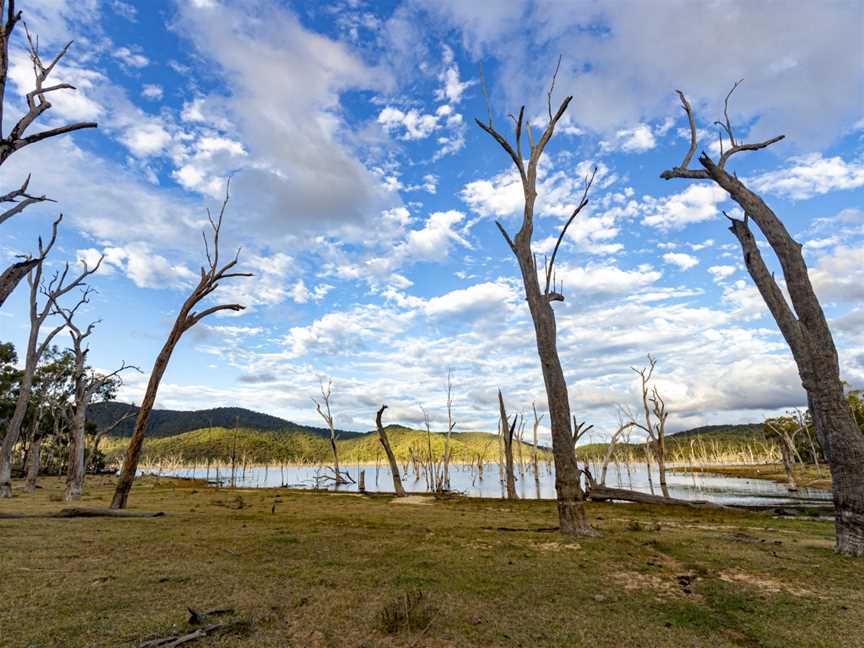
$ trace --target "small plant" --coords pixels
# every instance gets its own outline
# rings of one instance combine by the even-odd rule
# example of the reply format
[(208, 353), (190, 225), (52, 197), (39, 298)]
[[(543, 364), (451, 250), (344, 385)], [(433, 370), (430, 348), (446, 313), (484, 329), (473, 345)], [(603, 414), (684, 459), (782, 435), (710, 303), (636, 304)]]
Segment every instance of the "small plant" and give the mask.
[(425, 631), (432, 623), (435, 613), (434, 609), (422, 590), (411, 590), (386, 603), (378, 613), (378, 624), (383, 631), (388, 634), (396, 634), (404, 630), (411, 632), (416, 631)]

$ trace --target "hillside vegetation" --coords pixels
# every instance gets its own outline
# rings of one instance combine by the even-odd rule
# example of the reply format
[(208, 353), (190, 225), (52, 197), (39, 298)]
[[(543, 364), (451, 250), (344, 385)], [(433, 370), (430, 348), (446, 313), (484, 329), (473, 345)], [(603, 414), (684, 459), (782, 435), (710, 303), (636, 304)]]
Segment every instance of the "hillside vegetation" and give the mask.
[[(151, 412), (146, 431), (147, 438), (169, 437), (205, 428), (245, 428), (250, 430), (296, 432), (329, 437), (329, 430), (320, 427), (300, 425), (281, 418), (239, 407), (222, 407), (203, 410), (181, 411), (162, 409), (155, 409)], [(130, 411), (137, 412), (139, 408), (133, 405), (114, 401), (93, 403), (87, 410), (87, 419), (101, 429), (107, 428)], [(125, 420), (112, 432), (112, 436), (131, 436), (135, 421), (134, 416)], [(339, 430), (340, 438), (349, 438), (359, 433)]]
[[(328, 438), (300, 431), (268, 431), (214, 427), (189, 432), (169, 437), (145, 439), (142, 461), (152, 463), (162, 461), (182, 463), (230, 463), (233, 457), (237, 462), (250, 464), (299, 463), (315, 464), (330, 461), (332, 455)], [(443, 433), (433, 433), (427, 438), (427, 432), (394, 425), (386, 427), (391, 445), (398, 460), (403, 463), (411, 462), (412, 454), (419, 460), (428, 459), (429, 445), (436, 460), (443, 456), (445, 437)], [(452, 433), (450, 444), (451, 461), (455, 463), (493, 462), (498, 460), (498, 439), (496, 435), (480, 432)], [(339, 440), (337, 444), (341, 462), (387, 462), (376, 431)], [(109, 439), (104, 446), (109, 460), (119, 459), (125, 449), (126, 439)], [(527, 461), (531, 453), (531, 445), (522, 445), (523, 458)], [(540, 453), (541, 460), (551, 459), (551, 453), (541, 448)], [(518, 461), (519, 446), (514, 440), (514, 458)]]

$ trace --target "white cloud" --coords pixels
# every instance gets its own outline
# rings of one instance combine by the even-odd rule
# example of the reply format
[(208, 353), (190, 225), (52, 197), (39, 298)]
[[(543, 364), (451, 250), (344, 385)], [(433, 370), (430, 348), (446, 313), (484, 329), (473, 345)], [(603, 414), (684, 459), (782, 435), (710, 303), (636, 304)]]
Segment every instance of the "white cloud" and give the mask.
[(791, 164), (787, 167), (764, 173), (753, 178), (748, 183), (753, 190), (789, 197), (798, 200), (806, 199), (833, 191), (858, 188), (864, 186), (864, 161), (859, 160), (848, 162), (838, 156), (824, 158), (818, 152), (791, 159)]
[(841, 245), (834, 248), (831, 252), (820, 257), (814, 267), (810, 269), (810, 277), (817, 294), (821, 300), (828, 302), (860, 303), (864, 297), (864, 245)]
[(164, 93), (163, 89), (160, 85), (154, 84), (145, 84), (142, 88), (141, 94), (145, 98), (149, 100), (160, 101), (163, 97)]
[(403, 130), (402, 139), (409, 140), (425, 139), (438, 127), (438, 115), (422, 114), (417, 109), (411, 109), (406, 112), (391, 106), (386, 106), (378, 116), (377, 120), (387, 131)]
[(649, 196), (644, 197), (643, 204), (645, 215), (642, 220), (642, 224), (664, 230), (680, 229), (690, 224), (710, 220), (718, 216), (720, 212), (718, 205), (728, 199), (727, 193), (721, 188), (713, 184), (694, 184), (689, 185), (685, 190), (680, 193), (660, 198)]
[[(607, 134), (637, 122), (681, 115), (673, 89), (683, 89), (706, 122), (722, 113), (723, 101), (732, 79), (747, 78), (733, 99), (733, 119), (740, 124), (755, 121), (749, 135), (756, 141), (784, 132), (793, 143), (806, 147), (821, 146), (842, 135), (861, 118), (861, 86), (864, 70), (860, 65), (849, 70), (832, 62), (864, 58), (864, 41), (860, 38), (861, 10), (855, 2), (808, 6), (791, 0), (774, 3), (742, 2), (695, 3), (682, 1), (622, 3), (612, 0), (594, 2), (587, 11), (574, 11), (572, 3), (523, 0), (494, 3), (474, 3), (457, 0), (423, 3), (422, 8), (461, 34), (464, 43), (476, 57), (496, 58), (499, 68), (495, 79), (505, 95), (503, 103), (512, 108), (528, 100), (531, 115), (545, 108), (545, 92), (559, 53), (564, 55), (557, 86), (578, 96), (570, 109), (576, 122)], [(525, 51), (531, 51), (531, 65), (525, 66)], [(687, 55), (669, 56), (670, 47)], [(710, 25), (711, 29), (694, 29), (693, 25)], [(800, 92), (809, 86), (819, 91)], [(736, 33), (734, 44), (727, 36)]]
[(708, 271), (713, 276), (714, 280), (718, 282), (729, 277), (737, 271), (736, 267), (729, 265), (715, 265), (709, 267)]
[(684, 253), (669, 252), (664, 254), (663, 258), (666, 263), (677, 266), (680, 270), (687, 270), (699, 264), (699, 260), (694, 256)]
[(654, 135), (650, 127), (647, 124), (641, 123), (632, 128), (619, 129), (614, 134), (612, 139), (600, 141), (601, 148), (606, 151), (618, 151), (639, 153), (647, 151), (656, 147), (656, 141)]
[(122, 47), (115, 49), (112, 53), (113, 56), (126, 66), (140, 69), (147, 66), (150, 62), (148, 58), (140, 53), (136, 53), (126, 47)]
[(133, 125), (121, 135), (120, 139), (136, 156), (145, 157), (157, 155), (163, 152), (172, 140), (170, 133), (158, 121), (152, 120)]

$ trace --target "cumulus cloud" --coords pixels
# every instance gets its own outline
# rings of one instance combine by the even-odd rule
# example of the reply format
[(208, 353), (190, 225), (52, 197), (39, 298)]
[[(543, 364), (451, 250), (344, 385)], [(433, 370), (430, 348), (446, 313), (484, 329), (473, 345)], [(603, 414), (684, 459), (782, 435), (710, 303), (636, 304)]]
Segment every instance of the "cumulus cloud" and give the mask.
[(699, 260), (694, 256), (684, 253), (669, 252), (664, 254), (663, 257), (664, 261), (668, 264), (676, 266), (682, 270), (687, 270), (699, 264)]
[(839, 156), (824, 158), (820, 153), (813, 153), (792, 159), (786, 167), (760, 174), (750, 180), (749, 184), (754, 190), (783, 196), (798, 200), (802, 200), (833, 191), (853, 189), (864, 186), (864, 161), (859, 160), (847, 161)]
[(647, 124), (641, 123), (632, 128), (618, 129), (611, 139), (601, 141), (600, 146), (605, 151), (622, 151), (628, 153), (641, 153), (655, 148), (656, 142), (654, 135), (650, 127)]
[(658, 198), (647, 196), (643, 198), (642, 208), (645, 214), (642, 220), (642, 224), (664, 230), (671, 230), (680, 229), (690, 224), (710, 220), (717, 217), (720, 213), (718, 205), (728, 199), (728, 194), (721, 188), (713, 184), (694, 184), (687, 185), (685, 190), (674, 195)]

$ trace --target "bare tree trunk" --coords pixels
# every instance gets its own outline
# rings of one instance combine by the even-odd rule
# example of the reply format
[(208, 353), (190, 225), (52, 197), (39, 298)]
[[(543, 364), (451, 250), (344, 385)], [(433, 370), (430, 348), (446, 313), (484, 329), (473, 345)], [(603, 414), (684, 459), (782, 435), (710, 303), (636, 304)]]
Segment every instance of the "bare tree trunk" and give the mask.
[(85, 418), (86, 408), (78, 406), (71, 420), (70, 434), (69, 457), (66, 486), (64, 497), (64, 501), (77, 501), (81, 499), (86, 468), (85, 463)]
[(512, 424), (508, 420), (504, 404), (503, 396), (499, 388), (498, 395), (501, 424), (501, 433), (503, 440), (505, 464), (506, 494), (508, 499), (517, 499), (515, 484), (513, 453), (512, 445), (514, 432), (518, 421), (518, 415), (514, 416)]
[(382, 424), (382, 415), (387, 406), (383, 405), (378, 411), (376, 417), (376, 425), (380, 442), (383, 447), (388, 459), (393, 480), (394, 490), (397, 497), (404, 497), (406, 494), (401, 479), (399, 467), (391, 447), (385, 430)]
[(229, 198), (229, 193), (226, 187), (226, 196), (217, 219), (213, 219), (208, 211), (208, 219), (212, 229), (212, 254), (206, 235), (204, 239), (208, 268), (202, 267), (199, 282), (182, 306), (167, 339), (154, 364), (125, 457), (111, 505), (111, 509), (122, 509), (126, 507), (129, 494), (135, 478), (148, 422), (158, 392), (158, 388), (174, 349), (184, 333), (206, 317), (219, 311), (228, 310), (237, 312), (246, 308), (238, 304), (221, 304), (207, 308), (200, 312), (193, 311), (197, 304), (214, 292), (222, 280), (237, 277), (248, 277), (252, 274), (231, 271), (238, 262), (239, 250), (233, 259), (220, 267), (219, 237), (224, 214)]
[[(852, 418), (840, 376), (836, 346), (820, 303), (812, 286), (800, 244), (793, 238), (780, 220), (764, 201), (733, 174), (727, 172), (725, 166), (730, 157), (742, 151), (758, 150), (779, 141), (783, 136), (755, 144), (737, 143), (727, 116), (725, 128), (730, 145), (716, 163), (704, 152), (698, 159), (703, 168), (691, 170), (688, 166), (696, 147), (696, 132), (692, 110), (683, 93), (678, 93), (691, 126), (691, 146), (681, 165), (661, 174), (665, 180), (673, 177), (710, 180), (727, 191), (744, 212), (744, 220), (730, 219), (730, 229), (740, 243), (746, 267), (789, 346), (798, 369), (819, 440), (822, 446), (832, 474), (832, 490), (835, 509), (836, 551), (842, 555), (864, 557), (864, 437)], [(751, 219), (756, 223), (779, 261), (791, 302), (790, 306), (772, 274), (768, 271), (749, 225)]]
[(40, 470), (41, 454), (42, 436), (37, 434), (33, 439), (29, 447), (26, 476), (25, 489), (28, 492), (35, 492), (37, 486), (37, 482)]
[(524, 105), (515, 120), (515, 147), (493, 128), (491, 107), (488, 108), (489, 118), (487, 124), (475, 119), (478, 125), (498, 142), (511, 158), (520, 175), (524, 197), (524, 207), (522, 225), (513, 240), (500, 223), (496, 223), (519, 264), (526, 298), (533, 323), (537, 348), (548, 402), (555, 469), (555, 478), (560, 532), (565, 535), (593, 533), (586, 517), (580, 480), (580, 473), (572, 443), (571, 416), (567, 386), (557, 350), (557, 333), (552, 301), (563, 301), (564, 297), (555, 281), (554, 268), (555, 256), (569, 226), (578, 214), (587, 204), (587, 194), (593, 180), (587, 180), (584, 194), (563, 228), (545, 272), (545, 288), (541, 289), (531, 246), (538, 165), (546, 145), (554, 133), (555, 127), (572, 100), (572, 96), (566, 97), (556, 112), (552, 114), (551, 101), (557, 70), (547, 97), (549, 122), (535, 144), (529, 123), (524, 124), (530, 146), (527, 168), (522, 153), (521, 138), (524, 120)]

